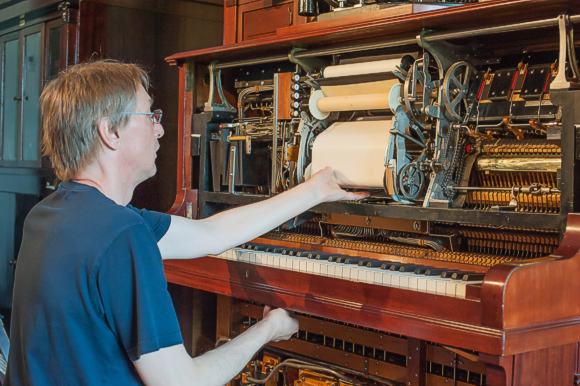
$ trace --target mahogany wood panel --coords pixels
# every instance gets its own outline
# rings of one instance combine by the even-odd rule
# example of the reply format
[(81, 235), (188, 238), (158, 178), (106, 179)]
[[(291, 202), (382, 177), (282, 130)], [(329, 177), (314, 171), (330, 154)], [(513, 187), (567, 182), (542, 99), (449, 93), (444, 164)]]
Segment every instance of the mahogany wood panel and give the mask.
[(251, 3), (240, 5), (238, 7), (238, 19), (237, 24), (238, 28), (237, 35), (237, 42), (268, 36), (275, 35), (278, 28), (292, 25), (293, 19), (293, 2), (289, 1), (264, 8), (264, 0), (258, 0)]
[(286, 0), (281, 2), (277, 2), (270, 0), (224, 0), (224, 22), (223, 45), (239, 43), (247, 40), (276, 34), (277, 29), (306, 23), (307, 18), (298, 15), (298, 1)]
[(408, 342), (407, 365), (407, 377), (408, 379), (407, 386), (426, 386), (426, 377), (425, 379), (426, 371), (426, 342), (415, 339), (409, 339)]
[(192, 185), (191, 139), (192, 127), (192, 120), (194, 105), (194, 89), (192, 85), (193, 79), (192, 75), (193, 65), (190, 64), (179, 67), (178, 125), (177, 150), (176, 198), (168, 212), (172, 214), (176, 214), (197, 219), (197, 191), (191, 189)]
[(288, 72), (278, 73), (278, 81), (277, 104), (278, 111), (277, 113), (278, 119), (291, 119), (291, 85), (292, 73)]
[(232, 1), (224, 0), (224, 19), (223, 42), (224, 45), (230, 45), (236, 43), (236, 34), (238, 29), (237, 20), (237, 4), (235, 0)]
[(279, 31), (273, 37), (251, 40), (243, 43), (177, 53), (166, 58), (168, 62), (173, 64), (184, 59), (192, 59), (204, 62), (215, 60), (241, 59), (259, 54), (265, 55), (280, 52), (287, 52), (289, 48), (298, 44), (312, 48), (326, 47), (330, 44), (349, 44), (357, 41), (409, 37), (414, 37), (422, 29), (431, 29), (439, 31), (445, 31), (522, 22), (537, 19), (553, 18), (564, 12), (573, 13), (580, 11), (580, 2), (573, 0), (556, 0), (552, 1), (536, 0), (494, 0), (487, 2), (475, 3), (447, 9), (404, 16), (374, 19), (361, 18), (358, 22), (335, 25), (326, 29), (324, 23), (311, 23), (317, 26), (305, 31), (306, 25)]
[(165, 272), (169, 282), (242, 299), (255, 301), (331, 319), (351, 323), (397, 334), (438, 342), (449, 345), (498, 354), (502, 352), (500, 331), (480, 326), (480, 302), (415, 292), (300, 273), (290, 273), (277, 269), (227, 261), (209, 257), (185, 261), (169, 260), (165, 262)]
[(106, 11), (106, 5), (89, 1), (81, 1), (79, 7), (80, 17), (82, 21), (79, 26), (79, 33), (80, 39), (79, 44), (78, 61), (81, 62), (87, 61), (95, 56), (100, 59), (105, 53), (105, 35), (107, 31), (105, 27)]
[(480, 360), (486, 364), (486, 386), (513, 386), (513, 372), (514, 356), (491, 356), (480, 352)]
[[(483, 311), (482, 318), (484, 325), (500, 329), (529, 328), (536, 326), (541, 330), (541, 326), (547, 322), (560, 320), (565, 324), (574, 326), (579, 322), (580, 310), (580, 303), (577, 299), (577, 295), (580, 291), (580, 282), (577, 277), (577, 272), (580, 272), (580, 255), (576, 254), (574, 257), (545, 260), (523, 265), (513, 265), (509, 264), (501, 265), (491, 268), (485, 278), (482, 289)], [(580, 215), (570, 214), (568, 218), (568, 224), (564, 239), (563, 246), (556, 253), (569, 254), (580, 246)], [(503, 303), (503, 307), (496, 306)]]
[(570, 344), (565, 346), (552, 347), (547, 349), (521, 354), (516, 356), (514, 362), (514, 370), (513, 386), (544, 386), (549, 385), (558, 386), (573, 385), (576, 364), (577, 344)]

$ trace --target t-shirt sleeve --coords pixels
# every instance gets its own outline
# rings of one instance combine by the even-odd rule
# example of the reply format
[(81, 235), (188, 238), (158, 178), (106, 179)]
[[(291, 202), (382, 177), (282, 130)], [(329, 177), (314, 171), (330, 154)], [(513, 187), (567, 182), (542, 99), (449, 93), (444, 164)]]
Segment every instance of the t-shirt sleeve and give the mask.
[(127, 205), (127, 209), (128, 208), (139, 214), (146, 224), (151, 230), (155, 237), (156, 241), (159, 241), (165, 234), (169, 228), (171, 221), (171, 217), (169, 214), (150, 210), (137, 208), (131, 205)]
[(162, 348), (172, 346), (183, 342), (176, 315), (164, 275), (161, 256), (150, 229), (145, 224), (136, 224), (123, 231), (112, 243), (103, 256), (97, 271), (97, 284), (105, 320), (132, 361), (138, 360), (141, 355), (156, 351)]

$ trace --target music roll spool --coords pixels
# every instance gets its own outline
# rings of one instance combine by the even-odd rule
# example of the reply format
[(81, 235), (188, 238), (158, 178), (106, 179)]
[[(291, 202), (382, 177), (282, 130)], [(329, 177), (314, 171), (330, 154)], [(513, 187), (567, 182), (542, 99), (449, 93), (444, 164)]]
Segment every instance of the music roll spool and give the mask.
[(387, 95), (389, 91), (395, 84), (399, 84), (399, 80), (395, 78), (394, 79), (371, 81), (372, 82), (355, 83), (339, 85), (322, 85), (321, 89), (325, 97), (341, 96), (383, 93)]
[(401, 64), (402, 58), (396, 58), (394, 59), (382, 60), (349, 64), (328, 66), (323, 70), (323, 78), (332, 78), (357, 75), (361, 75), (394, 72)]
[(400, 84), (397, 79), (391, 79), (378, 81), (340, 85), (322, 86), (320, 90), (313, 91), (309, 100), (309, 112), (317, 119), (322, 120), (327, 118), (331, 112), (342, 111), (384, 110), (389, 108), (389, 93), (392, 88)]
[(381, 120), (377, 121), (366, 121), (336, 122), (315, 138), (312, 149), (312, 162), (311, 169), (312, 174), (328, 166), (334, 169), (335, 175), (340, 186), (344, 187), (366, 189), (383, 189), (383, 178), (385, 170), (384, 159), (392, 126), (392, 120)]

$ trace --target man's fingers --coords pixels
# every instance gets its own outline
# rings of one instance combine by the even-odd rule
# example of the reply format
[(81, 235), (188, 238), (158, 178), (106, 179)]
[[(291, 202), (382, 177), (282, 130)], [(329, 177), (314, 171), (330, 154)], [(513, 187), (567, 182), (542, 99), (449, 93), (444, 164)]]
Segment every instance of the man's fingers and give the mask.
[(360, 200), (369, 197), (370, 193), (368, 192), (349, 192), (346, 198), (344, 199), (349, 200)]
[(265, 307), (264, 305), (263, 313), (263, 317), (267, 317), (265, 316), (273, 309), (270, 306), (266, 305)]

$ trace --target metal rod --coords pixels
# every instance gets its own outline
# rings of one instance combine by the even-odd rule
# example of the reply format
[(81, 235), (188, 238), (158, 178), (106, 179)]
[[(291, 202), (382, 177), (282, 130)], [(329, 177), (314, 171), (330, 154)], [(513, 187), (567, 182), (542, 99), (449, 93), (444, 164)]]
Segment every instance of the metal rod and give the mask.
[(265, 64), (279, 62), (288, 61), (288, 55), (280, 55), (276, 56), (267, 57), (252, 59), (243, 60), (232, 62), (227, 62), (216, 64), (216, 69), (221, 69), (239, 67), (251, 65)]
[(273, 120), (272, 145), (272, 150), (271, 155), (272, 159), (271, 180), (271, 186), (270, 191), (271, 195), (275, 195), (277, 188), (278, 162), (277, 152), (278, 154), (278, 142), (279, 106), (279, 74), (275, 72), (273, 80), (273, 97), (274, 101), (273, 106), (274, 113)]
[[(430, 35), (425, 35), (422, 40), (429, 41), (437, 41), (496, 34), (526, 30), (546, 28), (558, 25), (558, 18), (546, 19), (491, 27), (444, 33), (437, 33)], [(385, 48), (413, 45), (417, 44), (417, 38), (408, 38), (388, 41), (349, 45), (331, 48), (326, 48), (303, 51), (295, 54), (297, 59), (337, 54), (355, 51), (366, 51)], [(230, 68), (244, 66), (280, 62), (288, 60), (288, 55), (280, 55), (274, 56), (215, 64), (217, 69)], [(575, 24), (580, 23), (580, 15), (575, 15), (570, 17), (570, 23)]]
[(300, 59), (303, 58), (314, 57), (338, 54), (355, 51), (367, 51), (377, 49), (388, 48), (402, 46), (416, 45), (417, 41), (416, 38), (409, 38), (405, 39), (402, 39), (380, 42), (361, 44), (356, 44), (337, 47), (312, 50), (305, 51), (295, 54), (295, 57)]
[(542, 194), (561, 193), (560, 189), (548, 187), (538, 187), (536, 191), (534, 187), (525, 187), (517, 186), (509, 188), (495, 187), (477, 187), (461, 186), (452, 187), (452, 190), (457, 191), (485, 191), (504, 192), (525, 193), (529, 193), (538, 194)]

